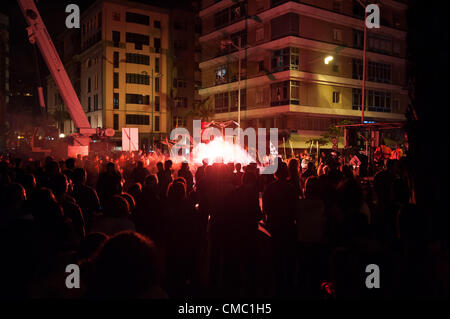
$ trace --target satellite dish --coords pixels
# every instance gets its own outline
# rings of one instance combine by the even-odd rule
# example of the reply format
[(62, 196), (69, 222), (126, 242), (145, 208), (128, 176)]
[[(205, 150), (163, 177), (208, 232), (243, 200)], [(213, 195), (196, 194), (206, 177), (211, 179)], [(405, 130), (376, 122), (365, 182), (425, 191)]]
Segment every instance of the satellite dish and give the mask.
[(105, 136), (111, 137), (115, 135), (115, 130), (111, 128), (107, 128), (105, 131)]

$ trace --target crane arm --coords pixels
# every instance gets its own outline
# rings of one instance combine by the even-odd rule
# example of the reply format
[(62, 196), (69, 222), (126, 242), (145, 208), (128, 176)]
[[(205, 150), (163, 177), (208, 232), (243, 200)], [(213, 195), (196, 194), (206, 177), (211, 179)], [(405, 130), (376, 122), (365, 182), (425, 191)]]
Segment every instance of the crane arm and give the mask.
[(58, 88), (62, 98), (75, 125), (79, 130), (80, 134), (89, 136), (96, 133), (96, 129), (91, 128), (90, 124), (83, 109), (65, 69), (53, 43), (38, 10), (33, 0), (17, 0), (28, 25), (27, 30), (30, 42), (37, 44), (49, 70)]

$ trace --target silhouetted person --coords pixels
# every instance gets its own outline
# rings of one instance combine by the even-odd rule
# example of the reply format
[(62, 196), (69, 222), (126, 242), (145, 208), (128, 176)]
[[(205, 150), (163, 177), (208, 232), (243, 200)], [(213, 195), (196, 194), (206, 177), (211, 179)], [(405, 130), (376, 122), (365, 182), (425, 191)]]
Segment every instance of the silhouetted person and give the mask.
[(72, 220), (72, 223), (75, 228), (76, 232), (80, 238), (85, 237), (85, 223), (83, 214), (75, 199), (68, 194), (68, 189), (69, 183), (66, 176), (63, 174), (54, 174), (49, 181), (49, 183), (54, 195), (58, 202), (62, 206), (64, 213), (64, 215)]
[(94, 270), (89, 279), (88, 286), (88, 297), (92, 299), (121, 299), (136, 298), (141, 299), (166, 298), (166, 295), (159, 286), (160, 277), (161, 275), (160, 262), (157, 250), (153, 242), (147, 238), (135, 232), (122, 232), (108, 239), (99, 250), (93, 259), (93, 264)]
[(135, 183), (139, 183), (143, 184), (145, 179), (149, 174), (149, 171), (143, 166), (143, 162), (142, 161), (138, 161), (136, 166), (131, 173), (131, 182)]
[(193, 183), (194, 185), (193, 176), (189, 168), (189, 164), (187, 162), (183, 162), (179, 171), (178, 172), (178, 176), (184, 178), (186, 182), (186, 188), (187, 194), (191, 193), (193, 189)]
[(87, 176), (86, 171), (82, 168), (76, 168), (73, 172), (73, 189), (72, 193), (77, 202), (81, 209), (86, 222), (87, 229), (89, 229), (91, 223), (94, 218), (94, 215), (99, 212), (100, 206), (99, 197), (98, 199), (97, 192), (91, 187), (86, 185)]
[(274, 258), (278, 287), (278, 294), (288, 294), (292, 285), (293, 277), (294, 249), (296, 229), (294, 222), (298, 198), (296, 189), (287, 180), (289, 174), (287, 166), (284, 162), (279, 161), (278, 168), (276, 174), (276, 181), (268, 185), (263, 194), (263, 203), (264, 211), (267, 215), (267, 226), (272, 236), (274, 247)]
[(108, 162), (106, 165), (106, 170), (99, 175), (97, 186), (97, 191), (102, 205), (104, 205), (106, 201), (114, 195), (121, 194), (122, 190), (122, 177), (120, 172), (116, 168), (114, 163)]
[(128, 203), (126, 199), (120, 195), (114, 195), (106, 201), (104, 209), (102, 215), (96, 218), (91, 228), (91, 232), (102, 232), (108, 235), (113, 235), (119, 232), (127, 230), (135, 231), (135, 226), (133, 222), (130, 217), (130, 208)]
[(142, 190), (142, 195), (137, 199), (135, 212), (133, 218), (136, 225), (137, 231), (144, 234), (159, 244), (163, 232), (162, 225), (161, 199), (159, 195), (159, 191), (157, 179), (154, 175), (148, 175), (144, 182), (144, 186)]

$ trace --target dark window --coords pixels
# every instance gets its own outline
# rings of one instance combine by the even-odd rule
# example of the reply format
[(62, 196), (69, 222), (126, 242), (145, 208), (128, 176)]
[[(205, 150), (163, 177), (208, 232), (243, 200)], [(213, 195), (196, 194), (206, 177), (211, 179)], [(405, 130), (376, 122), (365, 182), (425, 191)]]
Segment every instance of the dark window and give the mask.
[(283, 37), (293, 35), (299, 35), (299, 16), (294, 13), (288, 13), (278, 17), (271, 20), (271, 38), (272, 40)]
[(355, 79), (362, 80), (362, 78), (363, 64), (361, 59), (352, 59), (352, 78)]
[(158, 112), (160, 111), (160, 96), (155, 96), (155, 102), (154, 100), (155, 106), (155, 111)]
[(233, 5), (230, 9), (230, 20), (232, 21), (236, 21), (246, 16), (246, 2), (240, 2), (240, 3)]
[(363, 31), (353, 29), (353, 46), (354, 48), (363, 49), (364, 37), (364, 35)]
[(112, 31), (112, 40), (114, 44), (115, 47), (118, 47), (120, 42), (120, 32), (118, 31)]
[(357, 0), (353, 0), (353, 16), (363, 19), (365, 15), (365, 10), (363, 6), (361, 6), (361, 5)]
[(90, 93), (91, 91), (91, 79), (89, 76), (87, 83), (87, 92)]
[(271, 105), (273, 106), (282, 105), (293, 104), (300, 105), (299, 96), (299, 81), (285, 81), (283, 82), (275, 83), (271, 85)]
[(229, 20), (229, 10), (228, 8), (214, 14), (214, 26), (217, 28), (225, 25), (228, 24)]
[[(235, 91), (230, 92), (230, 110), (231, 112), (239, 110), (238, 109), (238, 92), (237, 90)], [(240, 92), (240, 101), (241, 109), (245, 109), (246, 105), (246, 91), (245, 89), (241, 89)]]
[(368, 90), (367, 99), (367, 107), (369, 111), (378, 112), (391, 112), (391, 93), (389, 92), (382, 91)]
[(98, 109), (98, 96), (96, 93), (94, 96), (94, 111), (97, 111)]
[(126, 53), (126, 62), (129, 63), (140, 64), (145, 65), (149, 65), (150, 63), (150, 57), (147, 55), (138, 54), (132, 53)]
[(187, 81), (179, 79), (174, 79), (173, 82), (173, 87), (176, 88), (186, 88), (187, 86)]
[(333, 3), (333, 11), (340, 12), (341, 10), (342, 0), (334, 0)]
[(157, 56), (155, 59), (155, 72), (158, 73), (160, 72), (160, 60)]
[(113, 109), (119, 109), (119, 93), (113, 93)]
[(258, 72), (263, 72), (265, 69), (264, 64), (264, 60), (262, 60), (258, 62)]
[(361, 89), (353, 88), (352, 91), (352, 109), (355, 110), (359, 110), (361, 109), (362, 95), (362, 91)]
[[(231, 40), (238, 48), (239, 46), (239, 41), (240, 43), (240, 47), (242, 48), (246, 46), (247, 44), (247, 32), (245, 31), (239, 31), (241, 32), (237, 32), (231, 35)], [(227, 47), (231, 48), (229, 49), (232, 50), (238, 50), (232, 45)]]
[(140, 104), (149, 105), (149, 97), (148, 95), (132, 94), (126, 94), (126, 103), (129, 104)]
[(215, 112), (220, 113), (224, 112), (228, 112), (229, 104), (229, 99), (228, 92), (225, 92), (221, 93), (215, 94)]
[(114, 68), (118, 68), (119, 66), (119, 52), (115, 51), (113, 54), (113, 64)]
[(155, 92), (160, 92), (160, 81), (158, 77), (157, 76), (154, 80), (155, 82)]
[(126, 42), (131, 43), (135, 43), (135, 45), (141, 45), (139, 46), (145, 45), (149, 45), (149, 36), (135, 33), (131, 33), (127, 32), (126, 35)]
[(175, 106), (178, 108), (187, 108), (188, 104), (187, 102), (187, 98), (185, 97), (176, 97), (175, 100)]
[(126, 124), (141, 125), (149, 125), (149, 116), (145, 115), (129, 114), (127, 114), (126, 117)]
[(333, 96), (332, 97), (333, 103), (339, 103), (340, 101), (340, 92), (333, 92)]
[(150, 77), (148, 75), (140, 74), (127, 73), (126, 76), (126, 83), (142, 84), (149, 85), (149, 79)]
[(368, 50), (375, 52), (386, 54), (391, 54), (392, 50), (392, 40), (380, 36), (370, 35), (369, 34), (367, 41)]
[(160, 38), (154, 38), (154, 44), (155, 52), (160, 52), (161, 45), (161, 41)]
[(159, 116), (155, 116), (154, 131), (160, 131), (160, 118)]
[(102, 12), (99, 12), (97, 18), (97, 27), (100, 28), (101, 28), (102, 24)]
[(137, 14), (138, 13), (127, 12), (126, 15), (126, 22), (141, 24), (145, 25), (149, 25), (149, 16), (145, 15)]
[(156, 20), (154, 20), (154, 28), (156, 28), (160, 29), (161, 28), (161, 24), (160, 21)]
[(272, 52), (271, 65), (272, 72), (277, 72), (291, 69), (292, 70), (299, 70), (299, 52), (298, 48), (288, 48), (290, 47), (278, 50)]
[(113, 117), (113, 129), (115, 130), (119, 130), (119, 116), (118, 114), (114, 114)]
[(186, 119), (179, 116), (174, 116), (173, 119), (173, 127), (186, 127), (186, 123), (187, 123)]
[(368, 81), (372, 81), (384, 83), (390, 83), (391, 81), (391, 65), (383, 63), (371, 62), (371, 60), (368, 64), (368, 74), (367, 79)]
[(88, 112), (91, 112), (91, 97), (88, 97)]
[(113, 83), (113, 88), (119, 88), (119, 73), (115, 72), (114, 74)]

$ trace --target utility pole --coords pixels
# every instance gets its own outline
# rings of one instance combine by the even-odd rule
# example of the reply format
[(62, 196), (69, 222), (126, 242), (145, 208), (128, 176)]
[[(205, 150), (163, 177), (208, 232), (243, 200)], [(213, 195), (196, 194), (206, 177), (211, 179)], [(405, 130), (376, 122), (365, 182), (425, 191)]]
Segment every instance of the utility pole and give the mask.
[(241, 127), (240, 123), (241, 117), (241, 49), (242, 51), (241, 42), (241, 36), (239, 36), (238, 49), (238, 68), (239, 66), (238, 75), (238, 141), (240, 144), (240, 131)]
[[(152, 99), (150, 107), (151, 107), (151, 132), (154, 133), (154, 113), (153, 115), (154, 109), (154, 99), (155, 101), (154, 95), (155, 97), (154, 90), (154, 83), (155, 79), (154, 74), (154, 70), (152, 67), (151, 72), (151, 82), (152, 80), (151, 87), (151, 99)], [(152, 135), (153, 137), (153, 134)]]
[(365, 99), (365, 86), (366, 66), (366, 48), (367, 28), (366, 24), (367, 12), (365, 6), (364, 8), (365, 13), (364, 18), (364, 31), (363, 50), (363, 67), (362, 92), (362, 96), (361, 109), (362, 107), (361, 116), (361, 124), (364, 124), (364, 119)]
[(366, 23), (367, 15), (366, 5), (360, 0), (356, 1), (363, 7), (364, 11), (364, 15), (363, 28), (364, 32), (363, 49), (363, 59), (362, 90), (361, 113), (361, 124), (364, 124), (364, 119), (365, 99), (365, 85), (366, 65), (366, 47), (367, 31), (367, 27)]
[(237, 138), (239, 142), (240, 140), (240, 130), (241, 124), (240, 126), (241, 112), (241, 61), (242, 41), (242, 36), (238, 36), (238, 45), (235, 45), (231, 39), (226, 40), (221, 42), (221, 45), (230, 45), (234, 47), (234, 48), (238, 50), (238, 134)]

